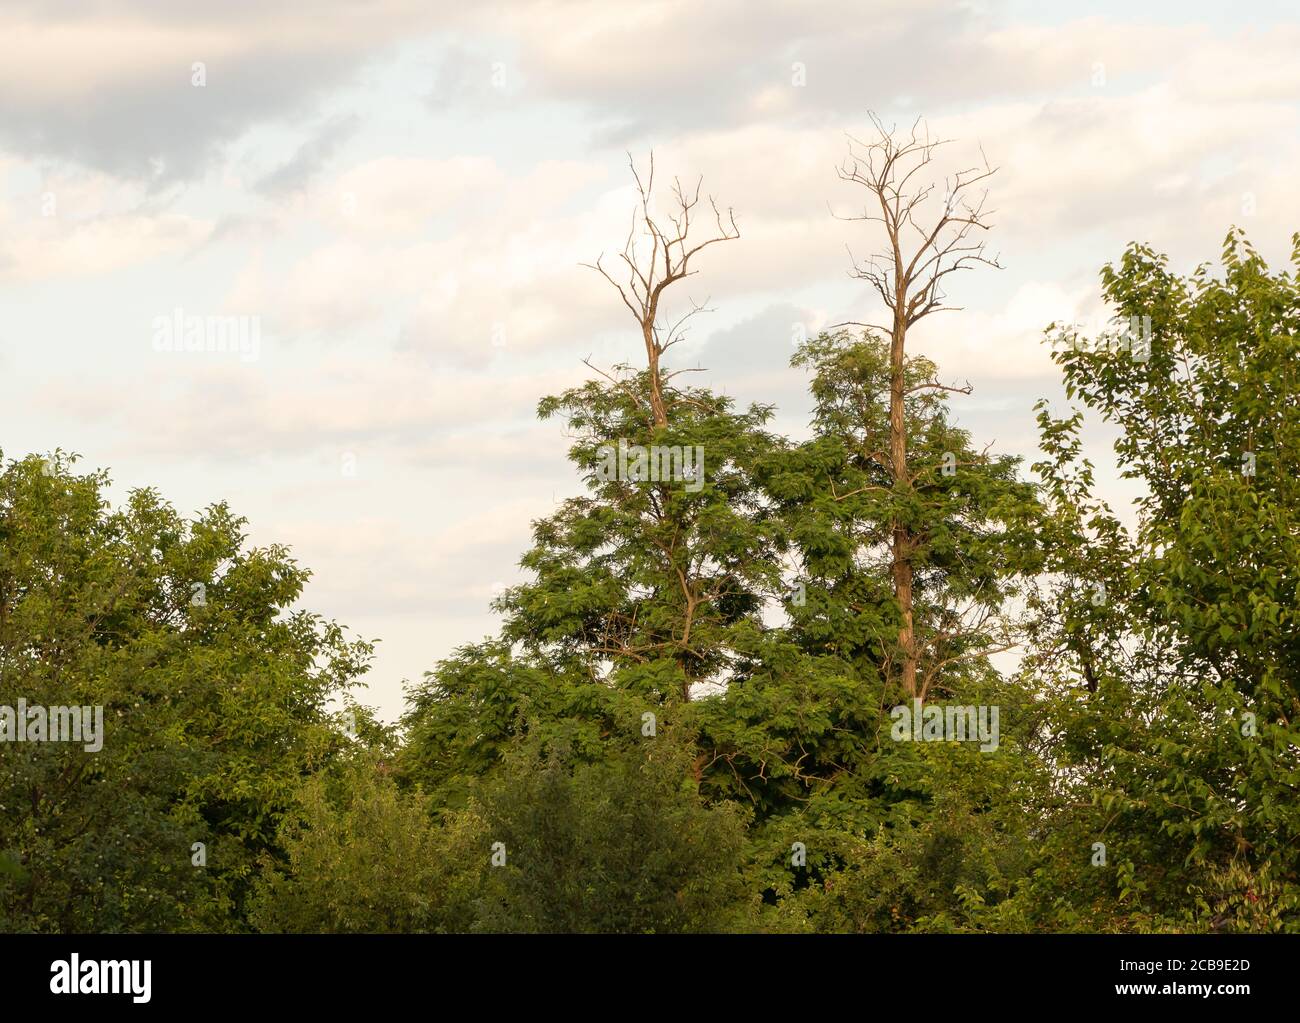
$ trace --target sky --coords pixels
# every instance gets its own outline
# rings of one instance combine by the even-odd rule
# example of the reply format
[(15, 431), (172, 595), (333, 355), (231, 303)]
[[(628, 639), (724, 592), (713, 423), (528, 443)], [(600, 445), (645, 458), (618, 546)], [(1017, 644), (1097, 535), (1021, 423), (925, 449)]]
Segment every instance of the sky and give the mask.
[[(1270, 263), (1285, 263), (1300, 216), (1294, 179), (1300, 153), (1300, 9), (1290, 4), (718, 0), (686, 2), (367, 0), (5, 0), (0, 10), (0, 444), (5, 459), (62, 448), (111, 473), (114, 499), (151, 485), (188, 516), (221, 499), (247, 518), (251, 544), (285, 543), (313, 574), (302, 604), (381, 644), (363, 698), (390, 721), (401, 712), (403, 688), (457, 648), (494, 631), (493, 593), (517, 581), (532, 522), (578, 491), (561, 422), (536, 420), (537, 401), (617, 363), (643, 357), (637, 326), (607, 283), (581, 265), (621, 250), (635, 196), (627, 161), (654, 155), (661, 182), (678, 175), (734, 210), (741, 238), (701, 253), (698, 274), (672, 292), (679, 309), (706, 304), (673, 364), (704, 368), (691, 382), (779, 407), (775, 426), (798, 438), (807, 431), (806, 376), (788, 365), (795, 337), (880, 311), (865, 283), (849, 276), (850, 252), (870, 251), (873, 226), (849, 220), (864, 196), (836, 176), (850, 136), (869, 136), (869, 112), (906, 129), (920, 116), (961, 164), (989, 158), (990, 247), (1004, 267), (962, 274), (949, 293), (962, 310), (929, 318), (908, 343), (973, 392), (953, 399), (953, 414), (981, 446), (1034, 459), (1034, 400), (1066, 407), (1042, 332), (1051, 321), (1103, 322), (1097, 272), (1136, 239), (1166, 253), (1178, 272), (1217, 259), (1230, 226), (1241, 225)], [(226, 351), (189, 351), (172, 343), (174, 325), (230, 318), (245, 330)], [(1108, 435), (1087, 434), (1109, 498), (1131, 497), (1105, 469)]]

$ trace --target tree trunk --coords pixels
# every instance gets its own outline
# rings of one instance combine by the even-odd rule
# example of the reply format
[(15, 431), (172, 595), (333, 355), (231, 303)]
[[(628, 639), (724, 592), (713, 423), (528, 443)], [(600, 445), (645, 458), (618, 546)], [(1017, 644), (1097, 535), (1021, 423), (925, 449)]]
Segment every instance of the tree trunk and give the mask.
[(647, 352), (650, 384), (650, 403), (656, 428), (661, 428), (667, 425), (667, 416), (662, 391), (662, 384), (659, 365), (660, 352), (653, 335), (653, 310), (650, 320), (643, 325), (643, 333)]
[[(898, 638), (902, 660), (901, 679), (904, 691), (909, 698), (917, 697), (917, 677), (918, 657), (915, 643), (913, 609), (913, 569), (911, 557), (915, 541), (906, 525), (896, 516), (892, 528), (892, 576), (895, 594), (902, 618)], [(890, 405), (890, 457), (895, 486), (905, 492), (912, 487), (907, 465), (906, 430), (904, 411), (905, 388), (904, 365), (906, 322), (901, 313), (896, 312), (891, 347)]]

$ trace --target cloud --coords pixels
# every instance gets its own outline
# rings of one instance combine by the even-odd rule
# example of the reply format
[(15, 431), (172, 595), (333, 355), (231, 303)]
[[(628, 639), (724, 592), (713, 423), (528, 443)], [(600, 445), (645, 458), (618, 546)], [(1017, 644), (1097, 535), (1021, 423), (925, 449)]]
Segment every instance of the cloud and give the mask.
[(503, 104), (517, 102), (519, 95), (519, 84), (508, 71), (500, 53), (493, 53), (482, 43), (473, 47), (462, 44), (452, 44), (439, 62), (433, 86), (425, 98), (428, 109), (439, 114), (452, 114), (465, 109), (501, 109)]
[[(217, 5), (197, 0), (126, 0), (110, 5), (6, 4), (0, 15), (0, 38), (5, 42), (0, 67), (0, 144), (11, 149), (75, 162), (125, 178), (160, 184), (202, 176), (222, 148), (255, 125), (311, 114), (329, 91), (346, 82), (363, 64), (410, 34), (428, 31), (446, 19), (421, 0), (377, 0), (361, 5), (345, 0), (292, 0), (272, 5), (250, 0), (229, 0)], [(204, 85), (195, 85), (197, 64), (203, 65)]]
[(936, 314), (921, 322), (912, 333), (913, 349), (936, 362), (941, 380), (994, 379), (1003, 382), (1023, 380), (1051, 381), (1058, 374), (1050, 358), (1050, 347), (1044, 343), (1044, 329), (1051, 323), (1079, 323), (1095, 320), (1101, 313), (1095, 286), (1080, 287), (1071, 291), (1054, 282), (1026, 281), (1018, 286), (1005, 304), (995, 309), (970, 309), (960, 312)]
[(253, 190), (273, 198), (303, 190), (311, 180), (317, 176), (339, 148), (355, 135), (360, 126), (360, 118), (355, 115), (334, 116), (320, 126), (297, 150), (289, 160), (254, 184)]
[[(562, 0), (558, 2), (489, 4), (478, 9), (478, 26), (509, 34), (518, 44), (517, 60), (527, 93), (579, 106), (589, 114), (605, 142), (679, 135), (753, 123), (817, 123), (859, 116), (868, 108), (900, 112), (969, 106), (1002, 98), (1088, 88), (1101, 65), (1107, 81), (1120, 84), (1150, 73), (1154, 64), (1173, 68), (1190, 44), (1214, 39), (1209, 29), (1147, 22), (1139, 31), (1119, 21), (1090, 18), (1052, 25), (1012, 24), (999, 3), (990, 9), (938, 0), (885, 0), (867, 10), (852, 0), (820, 2), (724, 0), (706, 5), (675, 0), (641, 3), (632, 11), (595, 0)], [(487, 95), (480, 89), (449, 90), (461, 101)]]
[[(530, 543), (530, 522), (554, 510), (550, 498), (529, 497), (483, 504), (474, 514), (439, 525), (413, 523), (409, 518), (368, 515), (339, 522), (317, 517), (299, 516), (277, 522), (273, 533), (291, 538), (295, 556), (313, 569), (312, 600), (340, 615), (361, 614), (488, 620), (490, 603), (501, 585), (512, 584), (518, 577), (516, 563)], [(461, 642), (475, 637), (462, 635)]]
[(386, 238), (422, 235), (434, 217), (464, 220), (486, 207), (513, 185), (493, 160), (476, 156), (457, 156), (443, 159), (385, 156), (364, 162), (339, 174), (329, 186), (316, 191), (311, 211), (340, 232)]
[(556, 341), (572, 342), (574, 321), (582, 320), (585, 335), (612, 325), (619, 316), (595, 275), (580, 267), (604, 241), (626, 230), (626, 205), (620, 203), (616, 220), (610, 207), (568, 212), (575, 197), (608, 174), (600, 164), (547, 160), (518, 175), (508, 174), (493, 161), (476, 157), (437, 159), (385, 157), (351, 167), (293, 200), (255, 236), (263, 244), (279, 235), (310, 232), (322, 225), (336, 236), (286, 266), (257, 255), (243, 267), (232, 287), (231, 306), (263, 314), (272, 328), (288, 336), (308, 334), (339, 340), (393, 319), (398, 325), (381, 329), (401, 351), (418, 353), (437, 365), (483, 368), (504, 354), (540, 353)]
[(481, 374), (453, 376), (428, 369), (422, 362), (392, 356), (360, 362), (340, 356), (304, 366), (290, 382), (258, 372), (258, 364), (236, 364), (213, 352), (152, 353), (156, 362), (136, 373), (134, 401), (124, 403), (98, 380), (81, 380), (68, 376), (48, 385), (30, 399), (40, 406), (57, 405), (70, 419), (81, 419), (118, 433), (140, 454), (192, 461), (252, 462), (264, 456), (287, 460), (307, 458), (336, 463), (345, 451), (400, 463), (415, 459), (425, 465), (482, 464), (482, 453), (473, 447), (481, 435), (487, 452), (507, 453), (511, 436), (524, 438), (513, 449), (513, 457), (522, 464), (536, 436), (520, 431), (522, 422), (531, 422), (538, 399), (578, 382), (582, 367), (566, 372), (524, 373), (502, 379)]
[(0, 282), (31, 284), (35, 282), (97, 275), (167, 256), (187, 253), (211, 237), (213, 221), (144, 202), (140, 190), (120, 183), (105, 175), (82, 172), (38, 174), (33, 167), (12, 160), (10, 174), (39, 182), (16, 191), (0, 205)]
[[(259, 250), (242, 270), (232, 286), (229, 306), (262, 317), (270, 331), (291, 341), (304, 334), (321, 334), (331, 337), (345, 337), (382, 313), (392, 298), (394, 282), (388, 271), (395, 261), (391, 246), (377, 249), (342, 238), (314, 250), (287, 268), (269, 266)], [(414, 251), (405, 254), (413, 259), (419, 253)]]

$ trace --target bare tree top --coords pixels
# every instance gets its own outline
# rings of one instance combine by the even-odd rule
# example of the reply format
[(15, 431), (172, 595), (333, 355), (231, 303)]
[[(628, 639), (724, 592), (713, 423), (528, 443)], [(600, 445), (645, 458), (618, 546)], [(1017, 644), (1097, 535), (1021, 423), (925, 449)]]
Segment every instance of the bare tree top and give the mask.
[[(983, 235), (991, 226), (988, 219), (995, 211), (986, 209), (988, 191), (979, 186), (996, 172), (980, 148), (981, 164), (958, 170), (938, 182), (926, 179), (924, 170), (931, 165), (936, 151), (953, 140), (931, 137), (923, 119), (918, 118), (907, 133), (885, 126), (874, 112), (869, 116), (878, 138), (869, 142), (848, 135), (848, 154), (838, 170), (840, 179), (863, 186), (871, 195), (861, 214), (838, 219), (879, 223), (884, 227), (885, 246), (861, 262), (848, 249), (853, 265), (850, 275), (869, 282), (904, 329), (930, 313), (960, 308), (946, 305), (942, 281), (953, 273), (980, 265), (1001, 268), (998, 256), (986, 256)], [(940, 182), (944, 188), (941, 207), (929, 202)], [(890, 334), (894, 328), (862, 323)]]
[(711, 195), (707, 201), (712, 212), (713, 230), (707, 237), (692, 236), (692, 230), (698, 231), (701, 177), (692, 189), (685, 188), (679, 178), (674, 177), (671, 188), (671, 207), (665, 216), (651, 211), (655, 179), (654, 153), (650, 152), (648, 173), (643, 177), (629, 153), (628, 160), (638, 191), (638, 199), (632, 214), (632, 223), (623, 249), (616, 259), (620, 265), (612, 272), (604, 266), (604, 254), (593, 264), (582, 264), (598, 272), (615, 287), (625, 305), (637, 319), (660, 355), (680, 338), (685, 321), (704, 307), (693, 303), (691, 310), (664, 331), (658, 320), (660, 299), (665, 289), (674, 283), (698, 272), (690, 261), (704, 249), (718, 242), (734, 240), (740, 237), (733, 210), (728, 207), (725, 214)]

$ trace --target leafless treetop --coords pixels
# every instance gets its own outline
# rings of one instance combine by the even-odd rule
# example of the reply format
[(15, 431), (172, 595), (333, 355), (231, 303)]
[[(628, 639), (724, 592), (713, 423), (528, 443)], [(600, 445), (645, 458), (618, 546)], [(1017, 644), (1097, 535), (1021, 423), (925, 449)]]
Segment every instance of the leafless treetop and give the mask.
[[(869, 115), (879, 138), (868, 143), (849, 135), (848, 154), (838, 170), (841, 179), (864, 186), (871, 196), (861, 214), (840, 219), (880, 223), (885, 230), (885, 246), (861, 262), (854, 257), (852, 275), (871, 284), (903, 330), (931, 313), (959, 308), (946, 305), (942, 282), (950, 274), (979, 265), (1001, 268), (997, 256), (987, 256), (982, 235), (991, 226), (987, 219), (994, 211), (986, 209), (987, 191), (977, 186), (996, 172), (981, 150), (981, 165), (960, 169), (943, 180), (942, 206), (927, 205), (938, 184), (932, 180), (912, 180), (932, 163), (936, 150), (952, 141), (933, 137), (920, 117), (905, 135), (892, 126), (887, 129), (876, 114)], [(894, 326), (863, 324), (893, 334)], [(924, 216), (927, 210), (935, 214), (931, 221)]]
[(673, 323), (665, 326), (659, 321), (661, 297), (669, 286), (698, 272), (690, 261), (704, 249), (716, 243), (740, 238), (734, 214), (729, 207), (725, 214), (712, 197), (707, 198), (712, 213), (713, 231), (701, 240), (698, 234), (693, 238), (692, 231), (697, 230), (702, 177), (690, 191), (676, 178), (672, 181), (670, 210), (664, 216), (651, 211), (655, 174), (654, 155), (650, 153), (648, 174), (643, 178), (629, 153), (629, 164), (639, 193), (627, 239), (613, 272), (604, 265), (604, 254), (593, 264), (582, 264), (596, 270), (614, 287), (641, 327), (651, 378), (651, 401), (657, 423), (666, 423), (659, 361), (664, 352), (682, 338), (684, 323), (704, 308), (692, 301), (690, 310)]

